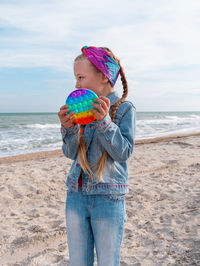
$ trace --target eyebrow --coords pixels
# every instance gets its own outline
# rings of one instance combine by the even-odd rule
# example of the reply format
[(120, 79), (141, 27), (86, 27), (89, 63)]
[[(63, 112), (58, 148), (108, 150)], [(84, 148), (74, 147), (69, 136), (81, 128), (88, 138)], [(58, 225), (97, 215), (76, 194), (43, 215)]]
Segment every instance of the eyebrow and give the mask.
[(74, 76), (80, 76), (78, 75), (84, 76), (84, 74), (80, 73), (78, 73)]

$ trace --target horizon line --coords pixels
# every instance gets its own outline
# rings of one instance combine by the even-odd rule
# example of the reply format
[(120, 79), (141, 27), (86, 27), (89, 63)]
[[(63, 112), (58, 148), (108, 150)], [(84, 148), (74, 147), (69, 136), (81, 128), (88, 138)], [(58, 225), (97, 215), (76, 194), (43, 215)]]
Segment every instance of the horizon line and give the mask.
[[(38, 112), (30, 111), (25, 111), (23, 112), (0, 112), (0, 114), (39, 114), (43, 113), (44, 114), (48, 113), (51, 114), (55, 114), (59, 112), (53, 111), (55, 112), (51, 111), (53, 112), (45, 111)], [(153, 113), (160, 112), (200, 112), (200, 110), (174, 110), (166, 111), (168, 110), (157, 111), (159, 110), (155, 111), (156, 110), (152, 111), (137, 111), (136, 109), (136, 113), (148, 113), (155, 112)]]

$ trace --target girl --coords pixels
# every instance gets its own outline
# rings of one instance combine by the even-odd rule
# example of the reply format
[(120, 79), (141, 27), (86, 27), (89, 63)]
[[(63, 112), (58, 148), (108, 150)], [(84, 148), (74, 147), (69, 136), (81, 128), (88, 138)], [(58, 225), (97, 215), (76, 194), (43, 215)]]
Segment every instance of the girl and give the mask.
[[(122, 239), (125, 216), (125, 194), (129, 191), (128, 162), (127, 162), (133, 151), (135, 131), (135, 109), (131, 102), (125, 101), (128, 93), (128, 87), (124, 72), (119, 61), (108, 48), (102, 48), (84, 46), (82, 49), (82, 54), (77, 57), (74, 62), (74, 73), (76, 80), (76, 89), (86, 88), (95, 92), (99, 97), (92, 105), (92, 110), (96, 116), (96, 120), (88, 125), (81, 126), (74, 123), (73, 112), (67, 115), (68, 110), (68, 106), (65, 105), (60, 108), (58, 115), (61, 122), (61, 130), (63, 141), (62, 149), (65, 156), (73, 160), (73, 162), (66, 183), (68, 187), (66, 205), (66, 214), (67, 232), (70, 263), (71, 266), (91, 266), (94, 262), (94, 244), (96, 249), (98, 266), (120, 266), (120, 247)], [(123, 89), (123, 94), (120, 99), (114, 90), (114, 86), (120, 73)]]

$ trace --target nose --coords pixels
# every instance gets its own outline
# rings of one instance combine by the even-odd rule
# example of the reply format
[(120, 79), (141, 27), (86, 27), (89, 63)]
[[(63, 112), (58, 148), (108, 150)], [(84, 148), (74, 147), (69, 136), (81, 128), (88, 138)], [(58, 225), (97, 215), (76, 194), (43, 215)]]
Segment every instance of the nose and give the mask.
[(80, 88), (80, 86), (77, 80), (75, 87), (76, 88), (78, 88), (76, 89)]

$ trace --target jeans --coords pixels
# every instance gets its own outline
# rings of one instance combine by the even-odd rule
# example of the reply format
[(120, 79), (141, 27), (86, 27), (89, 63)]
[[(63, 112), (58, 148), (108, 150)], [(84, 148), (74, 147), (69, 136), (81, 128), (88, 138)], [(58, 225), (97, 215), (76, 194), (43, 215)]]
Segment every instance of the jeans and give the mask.
[(98, 266), (120, 266), (120, 248), (122, 240), (125, 218), (125, 195), (83, 195), (80, 187), (78, 192), (71, 191), (67, 191), (66, 210), (66, 216), (67, 232), (70, 266), (94, 266), (94, 246), (95, 244)]

